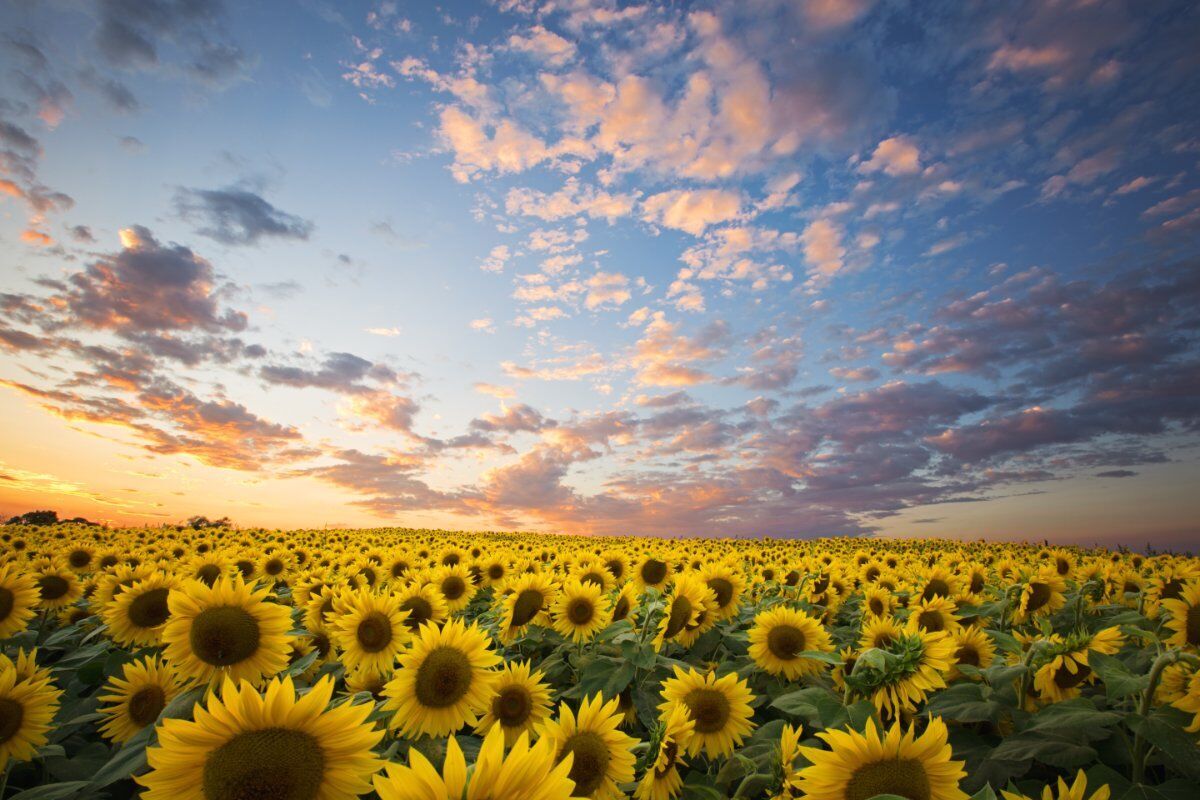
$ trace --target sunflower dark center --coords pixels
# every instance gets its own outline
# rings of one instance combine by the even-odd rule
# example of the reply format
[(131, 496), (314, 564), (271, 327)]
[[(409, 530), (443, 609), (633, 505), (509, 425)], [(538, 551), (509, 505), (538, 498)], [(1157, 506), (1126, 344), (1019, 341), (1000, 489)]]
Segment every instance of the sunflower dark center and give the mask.
[(204, 764), (202, 786), (205, 800), (314, 800), (320, 792), (325, 772), (325, 756), (316, 739), (305, 732), (276, 728), (240, 733), (210, 754)]
[(928, 776), (921, 762), (915, 759), (889, 759), (863, 765), (856, 770), (847, 785), (845, 793), (845, 800), (866, 800), (879, 794), (891, 794), (911, 800), (931, 800), (932, 795)]
[(456, 575), (451, 575), (441, 582), (441, 590), (446, 599), (453, 601), (462, 597), (466, 590), (466, 582), (460, 577)]
[(1054, 679), (1056, 685), (1062, 689), (1070, 689), (1078, 686), (1086, 680), (1091, 673), (1090, 667), (1080, 664), (1076, 664), (1076, 671), (1073, 673), (1065, 668), (1060, 668), (1055, 672)]
[(1160, 595), (1162, 599), (1177, 599), (1182, 595), (1183, 583), (1180, 579), (1171, 579), (1164, 583)]
[(956, 652), (956, 659), (958, 663), (977, 667), (980, 666), (980, 657), (978, 652), (973, 646), (965, 645), (958, 648)]
[(864, 574), (864, 580), (867, 582), (874, 582), (880, 576), (881, 572), (880, 568), (876, 566), (868, 567)]
[(375, 570), (368, 566), (361, 569), (360, 573), (365, 579), (369, 586), (374, 586), (377, 579), (377, 576)]
[(830, 581), (830, 577), (824, 574), (817, 577), (813, 584), (813, 590), (817, 593), (823, 593), (828, 588)]
[(569, 603), (567, 611), (567, 616), (571, 623), (578, 626), (585, 625), (591, 621), (595, 615), (595, 607), (589, 599), (580, 597), (573, 600)]
[(709, 589), (712, 590), (716, 597), (718, 608), (725, 608), (732, 600), (734, 589), (733, 585), (729, 580), (719, 577), (709, 579), (706, 583)]
[(980, 573), (976, 573), (972, 575), (969, 586), (970, 593), (977, 594), (982, 591), (985, 585), (984, 576)]
[(646, 584), (652, 586), (656, 586), (664, 581), (667, 575), (668, 569), (667, 564), (656, 559), (649, 559), (642, 565), (641, 572), (641, 577)]
[(684, 596), (678, 596), (673, 600), (664, 635), (668, 639), (673, 637), (683, 630), (691, 620), (694, 608), (690, 600)]
[(1045, 583), (1037, 582), (1033, 582), (1029, 584), (1030, 592), (1027, 604), (1027, 608), (1028, 612), (1034, 612), (1046, 606), (1051, 600), (1053, 593), (1051, 587)]
[(356, 637), (363, 650), (369, 653), (375, 653), (384, 650), (392, 641), (393, 631), (389, 620), (382, 612), (374, 611), (367, 615), (360, 621), (356, 633)]
[(151, 684), (140, 689), (130, 697), (127, 706), (128, 713), (132, 722), (140, 728), (151, 724), (156, 721), (159, 715), (166, 706), (166, 697), (162, 688)]
[(72, 568), (81, 569), (87, 566), (90, 562), (92, 558), (92, 554), (86, 550), (82, 549), (74, 549), (68, 556), (68, 561)]
[(310, 639), (311, 643), (318, 653), (319, 658), (323, 658), (327, 657), (331, 649), (331, 641), (328, 635), (319, 631), (311, 634)]
[(581, 582), (589, 583), (604, 588), (604, 578), (597, 571), (589, 571), (580, 578)]
[(249, 578), (253, 576), (254, 572), (254, 565), (251, 561), (244, 559), (236, 561), (236, 567), (244, 578)]
[(491, 564), (486, 571), (489, 579), (494, 581), (498, 580), (504, 576), (505, 572), (503, 565), (499, 564)]
[(618, 621), (626, 618), (630, 610), (630, 603), (627, 597), (622, 594), (615, 605), (613, 613), (613, 620)]
[(158, 588), (144, 592), (132, 600), (128, 609), (128, 618), (135, 625), (142, 628), (154, 628), (164, 623), (170, 615), (167, 600), (170, 590), (166, 588)]
[(785, 585), (794, 587), (799, 583), (801, 576), (800, 572), (796, 570), (791, 570), (785, 574), (783, 581)]
[(430, 602), (421, 596), (413, 596), (403, 601), (400, 605), (401, 609), (409, 611), (409, 615), (404, 622), (413, 631), (417, 631), (421, 625), (433, 618), (433, 608)]
[(10, 698), (1, 698), (0, 703), (0, 745), (9, 741), (20, 730), (24, 717), (24, 706), (19, 702)]
[(528, 719), (532, 711), (532, 699), (528, 691), (525, 687), (517, 685), (512, 685), (502, 688), (492, 702), (492, 714), (504, 727), (514, 727), (523, 726)]
[(920, 613), (918, 617), (918, 625), (928, 631), (933, 632), (943, 631), (945, 628), (945, 623), (941, 614), (936, 611), (928, 610)]
[(391, 574), (393, 578), (398, 578), (404, 575), (408, 571), (409, 567), (407, 563), (403, 562), (395, 562), (391, 568)]
[(67, 594), (70, 588), (69, 582), (60, 576), (56, 575), (44, 575), (39, 578), (37, 582), (42, 600), (54, 601), (60, 598)]
[(1200, 645), (1200, 605), (1193, 605), (1188, 608), (1186, 615), (1185, 633), (1188, 644), (1194, 646)]
[(921, 599), (927, 600), (933, 597), (947, 597), (950, 593), (950, 588), (947, 582), (939, 578), (934, 578), (928, 581)]
[(1066, 559), (1059, 556), (1056, 560), (1056, 571), (1061, 576), (1067, 575), (1070, 571), (1071, 567), (1070, 562)]
[(0, 586), (0, 621), (7, 619), (12, 612), (15, 606), (15, 595), (10, 589)]
[(877, 597), (872, 597), (868, 603), (871, 612), (877, 616), (882, 616), (884, 612), (884, 605), (882, 600)]
[(215, 666), (230, 666), (251, 657), (259, 648), (260, 632), (257, 620), (243, 608), (232, 606), (223, 606), (206, 609), (196, 616), (192, 623), (190, 638), (191, 647), (196, 656), (206, 663)]
[(575, 782), (574, 796), (584, 797), (591, 796), (602, 784), (606, 776), (611, 755), (606, 744), (598, 734), (590, 731), (576, 732), (567, 739), (560, 753), (559, 762), (569, 753), (573, 754), (573, 762), (568, 776)]
[(621, 579), (624, 573), (624, 565), (618, 560), (614, 559), (605, 562), (605, 565), (609, 572), (617, 579)]
[(545, 599), (543, 593), (536, 589), (526, 589), (519, 594), (514, 604), (512, 615), (512, 627), (517, 628), (529, 624), (542, 609)]
[(100, 567), (105, 568), (109, 568), (116, 565), (118, 562), (117, 556), (109, 554), (104, 556), (100, 560)]
[(1123, 592), (1133, 594), (1139, 593), (1141, 589), (1137, 583), (1132, 581), (1126, 581), (1123, 586)]
[(211, 587), (220, 576), (221, 572), (220, 567), (214, 564), (203, 564), (196, 572), (197, 578), (207, 585)]
[(264, 565), (264, 572), (269, 575), (274, 576), (279, 575), (284, 570), (284, 564), (279, 558), (271, 558)]
[(792, 660), (805, 649), (806, 639), (804, 632), (791, 625), (777, 625), (768, 632), (767, 641), (768, 650), (777, 658), (781, 660)]
[(415, 694), (417, 699), (423, 706), (435, 708), (445, 708), (458, 702), (470, 689), (473, 677), (471, 665), (466, 655), (455, 647), (439, 647), (430, 652), (418, 669), (415, 684)]
[(694, 689), (684, 697), (684, 702), (688, 707), (690, 715), (695, 722), (695, 732), (707, 734), (721, 731), (728, 722), (731, 712), (729, 701), (721, 691), (713, 689)]

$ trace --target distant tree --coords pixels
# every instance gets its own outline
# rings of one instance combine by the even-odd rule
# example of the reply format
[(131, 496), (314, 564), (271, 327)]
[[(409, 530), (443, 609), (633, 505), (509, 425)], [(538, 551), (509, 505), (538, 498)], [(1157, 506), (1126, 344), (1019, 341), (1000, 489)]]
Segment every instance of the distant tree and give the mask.
[(6, 524), (35, 525), (53, 525), (58, 523), (59, 519), (56, 511), (50, 510), (38, 510), (27, 512), (21, 515), (10, 518)]
[(187, 519), (186, 526), (196, 530), (211, 528), (226, 527), (231, 525), (231, 521), (228, 517), (224, 517), (214, 520), (210, 520), (204, 516), (194, 516)]

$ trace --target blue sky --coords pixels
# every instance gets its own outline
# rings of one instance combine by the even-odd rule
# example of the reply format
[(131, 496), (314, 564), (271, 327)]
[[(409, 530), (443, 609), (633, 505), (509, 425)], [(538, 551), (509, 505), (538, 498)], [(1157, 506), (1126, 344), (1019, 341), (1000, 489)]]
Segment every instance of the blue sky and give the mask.
[(0, 13), (0, 239), (0, 408), (13, 428), (1, 451), (0, 510), (43, 504), (118, 522), (160, 522), (205, 512), (261, 525), (373, 524), (712, 535), (871, 533), (1187, 544), (1195, 540), (1200, 361), (1196, 351), (1200, 206), (1196, 9), (1184, 2), (915, 3), (855, 0), (649, 5), (596, 2), (287, 4), (102, 0), (8, 4)]

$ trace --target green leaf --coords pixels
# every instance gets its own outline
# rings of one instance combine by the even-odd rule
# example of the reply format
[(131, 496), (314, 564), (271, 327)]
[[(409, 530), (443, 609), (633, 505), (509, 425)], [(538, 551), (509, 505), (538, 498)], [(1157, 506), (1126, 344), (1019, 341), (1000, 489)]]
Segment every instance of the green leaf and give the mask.
[(1065, 769), (1073, 769), (1081, 767), (1095, 759), (1097, 754), (1095, 748), (1064, 738), (1046, 735), (1038, 732), (1024, 732), (1007, 738), (992, 752), (992, 758), (1004, 761), (1012, 761), (1035, 760), (1048, 765)]
[(984, 693), (985, 687), (975, 683), (958, 683), (934, 696), (926, 705), (926, 710), (929, 715), (962, 722), (982, 722), (996, 719), (1002, 706), (995, 701), (985, 698)]
[(990, 784), (986, 785), (973, 795), (971, 796), (970, 800), (997, 800), (997, 796)]
[(750, 774), (741, 783), (733, 796), (735, 798), (750, 798), (757, 797), (763, 794), (774, 781), (773, 776), (764, 774)]
[(1088, 664), (1104, 683), (1107, 695), (1110, 700), (1116, 700), (1133, 694), (1144, 693), (1149, 684), (1149, 675), (1133, 675), (1122, 661), (1113, 656), (1091, 650), (1088, 656)]
[(1092, 740), (1106, 738), (1110, 733), (1109, 729), (1119, 721), (1120, 717), (1117, 713), (1098, 711), (1090, 700), (1082, 697), (1047, 706), (1032, 716), (1024, 732), (1048, 735), (1073, 735)]
[(1157, 748), (1169, 766), (1177, 773), (1193, 781), (1200, 781), (1200, 760), (1195, 739), (1180, 727), (1158, 716), (1145, 717), (1130, 715), (1127, 719), (1127, 723), (1131, 729)]
[(69, 781), (56, 783), (46, 784), (26, 790), (12, 796), (9, 800), (62, 800), (70, 797), (89, 786), (89, 781)]

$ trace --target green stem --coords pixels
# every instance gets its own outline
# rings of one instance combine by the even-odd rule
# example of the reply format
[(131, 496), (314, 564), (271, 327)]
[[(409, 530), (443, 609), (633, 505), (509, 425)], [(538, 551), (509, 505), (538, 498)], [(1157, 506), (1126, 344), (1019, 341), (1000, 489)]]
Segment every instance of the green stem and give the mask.
[(1022, 666), (1026, 668), (1021, 677), (1019, 688), (1019, 693), (1017, 699), (1017, 708), (1021, 709), (1025, 709), (1025, 701), (1029, 688), (1029, 684), (1032, 679), (1032, 674), (1030, 668), (1034, 655), (1047, 643), (1044, 641), (1038, 641), (1031, 644), (1022, 661)]
[[(1139, 704), (1137, 713), (1141, 719), (1147, 718), (1153, 703), (1155, 691), (1165, 668), (1181, 660), (1195, 664), (1200, 663), (1200, 659), (1173, 649), (1158, 656), (1151, 667), (1148, 684)], [(1132, 751), (1132, 769), (1131, 776), (1135, 784), (1141, 784), (1144, 777), (1148, 747), (1140, 732), (1135, 731)]]

